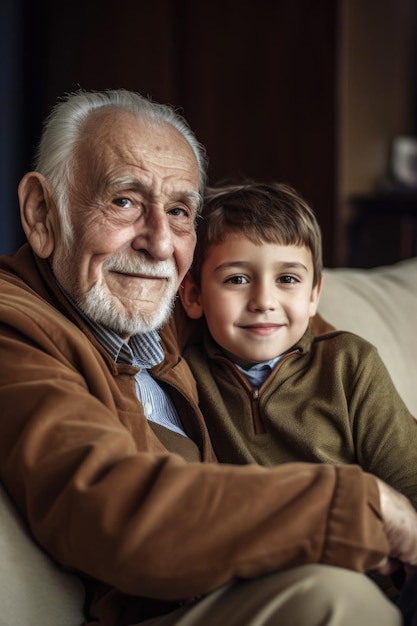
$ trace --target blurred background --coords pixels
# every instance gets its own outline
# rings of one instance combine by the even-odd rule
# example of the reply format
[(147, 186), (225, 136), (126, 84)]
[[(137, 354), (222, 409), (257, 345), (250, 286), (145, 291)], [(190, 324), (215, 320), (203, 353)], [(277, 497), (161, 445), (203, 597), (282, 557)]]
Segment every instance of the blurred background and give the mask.
[(74, 0), (65, 3), (54, 0), (0, 0), (0, 254), (14, 251), (23, 240), (18, 211), (16, 189), (20, 177), (30, 168), (45, 116), (61, 95), (79, 88), (99, 90), (117, 88), (131, 89), (179, 108), (207, 150), (209, 158), (209, 183), (249, 177), (264, 181), (279, 180), (293, 185), (314, 207), (323, 232), (325, 265), (332, 267), (348, 265), (370, 267), (417, 255), (417, 0)]

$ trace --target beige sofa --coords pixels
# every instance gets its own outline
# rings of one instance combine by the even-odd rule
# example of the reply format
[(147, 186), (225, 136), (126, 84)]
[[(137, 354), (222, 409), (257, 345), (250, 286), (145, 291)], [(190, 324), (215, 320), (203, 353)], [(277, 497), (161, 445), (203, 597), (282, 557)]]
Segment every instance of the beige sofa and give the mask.
[[(325, 281), (319, 309), (323, 317), (339, 328), (347, 329), (362, 335), (376, 345), (409, 409), (417, 416), (417, 257), (392, 266), (367, 270), (338, 269), (324, 270)], [(79, 626), (83, 623), (82, 610), (84, 597), (82, 586), (77, 578), (60, 570), (32, 541), (6, 495), (1, 490), (0, 495), (0, 578), (0, 626)]]
[(417, 418), (417, 257), (389, 266), (365, 270), (357, 269), (333, 269), (324, 271), (324, 284), (319, 309), (322, 316), (338, 328), (352, 331), (364, 337), (377, 347), (386, 365), (397, 388), (413, 415)]

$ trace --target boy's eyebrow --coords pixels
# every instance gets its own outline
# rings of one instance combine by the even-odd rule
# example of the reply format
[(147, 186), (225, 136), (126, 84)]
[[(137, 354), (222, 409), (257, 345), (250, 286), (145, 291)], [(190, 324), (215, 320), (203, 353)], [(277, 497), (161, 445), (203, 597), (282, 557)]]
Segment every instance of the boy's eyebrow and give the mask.
[(292, 262), (286, 262), (278, 263), (283, 266), (284, 269), (303, 269), (308, 272), (308, 269), (306, 265), (300, 262), (296, 261)]
[[(288, 261), (278, 261), (274, 264), (281, 270), (297, 270), (301, 269), (307, 272), (309, 271), (307, 266), (301, 262), (295, 261), (294, 262)], [(238, 260), (225, 261), (227, 262), (222, 263), (215, 267), (215, 271), (219, 271), (231, 267), (246, 267), (252, 263), (248, 261)]]

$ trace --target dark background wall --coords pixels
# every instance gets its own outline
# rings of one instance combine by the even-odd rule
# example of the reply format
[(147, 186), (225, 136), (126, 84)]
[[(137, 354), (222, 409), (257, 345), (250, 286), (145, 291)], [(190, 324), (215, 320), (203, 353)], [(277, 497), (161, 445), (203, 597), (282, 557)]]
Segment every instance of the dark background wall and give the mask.
[(208, 152), (210, 162), (209, 179), (211, 183), (227, 178), (251, 177), (263, 180), (282, 180), (294, 185), (314, 206), (323, 231), (325, 264), (337, 264), (337, 233), (340, 225), (337, 204), (338, 175), (339, 81), (338, 71), (341, 40), (341, 0), (117, 0), (72, 0), (71, 4), (51, 0), (0, 0), (0, 197), (3, 226), (0, 235), (0, 252), (11, 252), (23, 240), (19, 225), (16, 192), (17, 180), (31, 165), (32, 156), (41, 131), (42, 121), (61, 94), (80, 88), (92, 89), (128, 88), (180, 108)]

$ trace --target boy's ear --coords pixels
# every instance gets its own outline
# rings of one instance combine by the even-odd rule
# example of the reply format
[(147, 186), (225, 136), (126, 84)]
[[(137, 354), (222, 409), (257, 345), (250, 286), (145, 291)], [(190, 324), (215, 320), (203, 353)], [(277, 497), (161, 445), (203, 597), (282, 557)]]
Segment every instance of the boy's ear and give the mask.
[(39, 257), (44, 258), (50, 257), (55, 247), (56, 226), (56, 213), (50, 192), (49, 185), (45, 177), (37, 172), (29, 172), (22, 179), (18, 188), (18, 193), (22, 226), (26, 235), (28, 241), (33, 250)]
[(319, 302), (323, 284), (323, 275), (321, 275), (318, 280), (316, 285), (313, 287), (310, 300), (310, 317), (312, 317), (316, 314)]
[(200, 291), (199, 287), (195, 283), (189, 271), (184, 278), (180, 287), (179, 292), (182, 305), (188, 316), (192, 319), (198, 319), (202, 317), (204, 312), (201, 304)]

